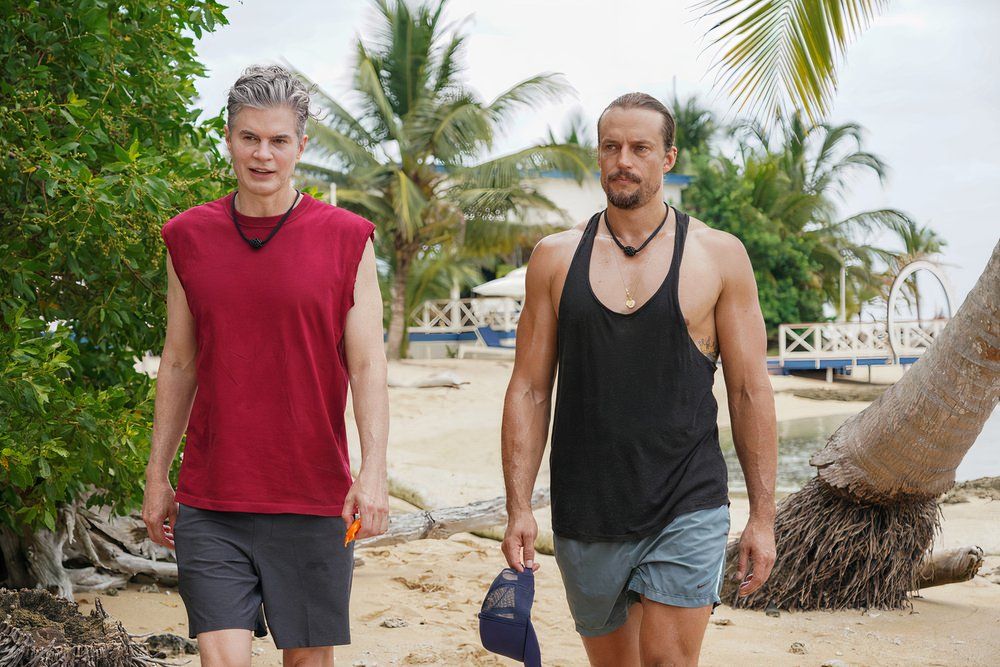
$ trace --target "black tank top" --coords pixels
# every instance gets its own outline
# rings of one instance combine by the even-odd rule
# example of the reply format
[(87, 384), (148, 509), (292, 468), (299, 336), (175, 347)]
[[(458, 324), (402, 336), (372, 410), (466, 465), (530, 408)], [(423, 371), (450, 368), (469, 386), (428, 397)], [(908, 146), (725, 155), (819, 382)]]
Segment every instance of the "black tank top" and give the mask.
[(591, 218), (575, 252), (562, 292), (558, 315), (558, 379), (550, 461), (553, 530), (558, 536), (587, 541), (628, 541), (657, 533), (679, 514), (728, 504), (727, 468), (721, 452), (716, 421), (718, 407), (712, 391), (716, 366), (692, 342), (679, 305), (677, 284), (690, 216), (676, 210), (676, 232), (672, 259), (663, 282), (653, 296), (633, 312), (622, 314), (609, 309), (594, 295), (589, 278), (593, 245), (602, 217), (600, 212)]

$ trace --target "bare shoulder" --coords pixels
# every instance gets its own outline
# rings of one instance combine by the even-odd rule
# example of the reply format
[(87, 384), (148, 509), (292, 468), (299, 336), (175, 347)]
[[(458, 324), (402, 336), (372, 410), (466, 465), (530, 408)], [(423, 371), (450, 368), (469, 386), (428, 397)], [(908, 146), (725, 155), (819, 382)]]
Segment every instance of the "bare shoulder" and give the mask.
[(730, 273), (732, 269), (740, 269), (750, 264), (747, 252), (741, 240), (733, 234), (712, 227), (697, 219), (692, 217), (689, 224), (689, 239), (723, 274)]
[(542, 238), (536, 245), (531, 255), (530, 266), (547, 266), (554, 268), (571, 259), (579, 243), (586, 225), (585, 223), (569, 229), (551, 234)]
[(746, 255), (745, 248), (739, 238), (732, 234), (712, 227), (700, 220), (692, 217), (689, 224), (689, 237), (714, 255), (718, 255), (720, 260), (734, 259), (735, 256)]

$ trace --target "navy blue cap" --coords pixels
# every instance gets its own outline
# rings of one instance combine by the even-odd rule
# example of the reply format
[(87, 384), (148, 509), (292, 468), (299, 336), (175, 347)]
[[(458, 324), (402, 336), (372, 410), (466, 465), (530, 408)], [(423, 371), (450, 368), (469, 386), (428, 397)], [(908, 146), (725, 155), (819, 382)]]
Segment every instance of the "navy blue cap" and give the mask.
[(528, 667), (541, 667), (540, 650), (536, 634), (530, 619), (530, 611), (534, 596), (534, 578), (532, 569), (526, 568), (523, 573), (509, 568), (505, 568), (494, 580), (484, 600), (479, 617), (480, 636), (483, 646), (490, 651), (524, 663)]

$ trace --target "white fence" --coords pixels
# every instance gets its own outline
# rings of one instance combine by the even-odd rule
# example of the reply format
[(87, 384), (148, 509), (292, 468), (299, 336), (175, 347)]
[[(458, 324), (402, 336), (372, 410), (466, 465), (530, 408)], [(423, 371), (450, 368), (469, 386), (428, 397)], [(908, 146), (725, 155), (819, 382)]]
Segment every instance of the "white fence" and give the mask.
[[(782, 324), (779, 328), (779, 356), (782, 362), (787, 359), (803, 359), (818, 360), (825, 359), (890, 358), (894, 356), (889, 339), (889, 332), (884, 322), (828, 322), (818, 323)], [(900, 358), (919, 356), (927, 350), (947, 324), (947, 319), (896, 322), (893, 326), (897, 344), (896, 352)]]
[(515, 330), (523, 303), (523, 300), (506, 297), (487, 297), (453, 300), (446, 299), (425, 301), (411, 313), (408, 331), (420, 333), (451, 333), (470, 332), (482, 326), (490, 326), (499, 331), (510, 331)]

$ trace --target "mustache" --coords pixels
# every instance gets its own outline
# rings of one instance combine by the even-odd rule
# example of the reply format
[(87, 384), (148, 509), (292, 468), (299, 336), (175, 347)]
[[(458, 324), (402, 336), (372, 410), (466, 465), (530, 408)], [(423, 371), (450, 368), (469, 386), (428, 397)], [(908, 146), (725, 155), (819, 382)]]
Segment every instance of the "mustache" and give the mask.
[(619, 178), (623, 178), (632, 182), (637, 183), (641, 183), (641, 178), (638, 176), (629, 172), (619, 170), (611, 173), (608, 178), (608, 180), (614, 180)]

